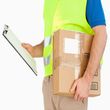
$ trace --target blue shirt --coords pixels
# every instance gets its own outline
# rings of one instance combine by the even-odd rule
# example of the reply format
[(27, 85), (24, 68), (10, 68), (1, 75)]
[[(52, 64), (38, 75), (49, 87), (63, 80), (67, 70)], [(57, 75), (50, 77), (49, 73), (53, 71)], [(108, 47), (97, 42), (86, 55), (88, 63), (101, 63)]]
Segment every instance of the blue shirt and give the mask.
[(106, 25), (104, 13), (102, 5), (101, 0), (87, 0), (86, 16), (88, 22), (92, 28), (99, 25)]

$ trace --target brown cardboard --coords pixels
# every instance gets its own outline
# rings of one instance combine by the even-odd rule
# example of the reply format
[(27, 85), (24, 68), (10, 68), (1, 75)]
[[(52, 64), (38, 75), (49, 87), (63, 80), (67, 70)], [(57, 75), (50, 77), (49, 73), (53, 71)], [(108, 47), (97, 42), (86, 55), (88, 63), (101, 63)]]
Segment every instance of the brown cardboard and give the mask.
[[(79, 78), (79, 77), (83, 76), (85, 70), (88, 62), (89, 58), (90, 51), (93, 38), (93, 36), (91, 36), (76, 32), (73, 31), (59, 30), (55, 32), (53, 38), (53, 61), (54, 59), (53, 64), (54, 71), (53, 76), (53, 90), (54, 94), (56, 94), (68, 96), (72, 96), (74, 95), (69, 92), (71, 91), (69, 91), (75, 79)], [(100, 95), (100, 68), (97, 69), (99, 70), (95, 73), (98, 75), (95, 75), (93, 81), (91, 85), (90, 94), (90, 96), (96, 96)], [(72, 48), (71, 45), (76, 46), (78, 46), (78, 48), (76, 47), (73, 49), (76, 49), (77, 48), (77, 51), (72, 50), (66, 50)], [(65, 43), (69, 43), (67, 42), (71, 42), (71, 44), (70, 45), (68, 44), (70, 47), (68, 48), (65, 45), (68, 45)], [(75, 45), (72, 44), (73, 42)], [(63, 47), (65, 46), (65, 48)]]
[[(53, 81), (56, 81), (52, 83), (54, 83), (54, 87), (53, 85), (54, 89), (53, 90), (54, 94), (59, 95), (72, 96), (74, 95), (70, 93), (70, 89), (72, 84), (74, 81), (75, 75), (73, 74), (74, 70), (73, 68), (61, 65), (61, 66), (58, 67), (55, 71), (54, 78), (53, 76)], [(94, 77), (94, 78), (92, 82), (89, 94), (89, 96), (99, 96), (100, 94), (100, 75), (101, 74), (97, 73), (99, 75), (95, 76)]]

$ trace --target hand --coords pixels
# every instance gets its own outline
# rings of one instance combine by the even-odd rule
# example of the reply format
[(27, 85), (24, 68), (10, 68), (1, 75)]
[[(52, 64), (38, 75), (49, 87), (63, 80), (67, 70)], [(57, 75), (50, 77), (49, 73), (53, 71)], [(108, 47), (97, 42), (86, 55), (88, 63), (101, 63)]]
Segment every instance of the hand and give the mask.
[(71, 87), (71, 92), (74, 93), (74, 99), (77, 101), (82, 101), (83, 103), (84, 99), (87, 99), (89, 95), (89, 93), (91, 81), (88, 81), (85, 77), (81, 77), (83, 78), (80, 78), (76, 80), (75, 81), (73, 84), (72, 89)]
[(23, 43), (21, 44), (23, 48), (24, 48), (30, 53), (32, 57), (33, 57), (37, 56), (35, 54), (35, 49), (31, 44), (25, 43)]

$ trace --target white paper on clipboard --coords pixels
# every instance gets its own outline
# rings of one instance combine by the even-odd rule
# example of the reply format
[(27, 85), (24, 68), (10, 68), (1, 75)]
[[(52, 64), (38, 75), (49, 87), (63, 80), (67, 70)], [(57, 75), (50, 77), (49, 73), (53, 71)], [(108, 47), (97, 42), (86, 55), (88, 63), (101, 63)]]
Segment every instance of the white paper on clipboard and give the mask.
[(36, 63), (34, 59), (29, 53), (26, 49), (21, 46), (21, 42), (20, 41), (15, 35), (9, 27), (8, 25), (5, 25), (3, 32), (3, 35), (5, 38), (9, 43), (15, 50), (20, 56), (24, 61), (30, 68), (34, 73), (36, 76), (37, 74)]

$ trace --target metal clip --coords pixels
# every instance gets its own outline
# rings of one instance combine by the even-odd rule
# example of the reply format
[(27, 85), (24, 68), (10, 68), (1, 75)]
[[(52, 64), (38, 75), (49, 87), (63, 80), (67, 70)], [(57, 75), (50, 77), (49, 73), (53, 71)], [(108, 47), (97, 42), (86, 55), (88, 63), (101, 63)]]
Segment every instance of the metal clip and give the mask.
[(9, 27), (9, 26), (5, 24), (4, 27), (3, 35), (6, 34), (7, 34)]

